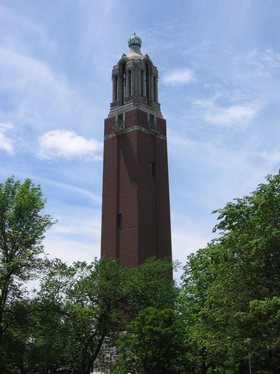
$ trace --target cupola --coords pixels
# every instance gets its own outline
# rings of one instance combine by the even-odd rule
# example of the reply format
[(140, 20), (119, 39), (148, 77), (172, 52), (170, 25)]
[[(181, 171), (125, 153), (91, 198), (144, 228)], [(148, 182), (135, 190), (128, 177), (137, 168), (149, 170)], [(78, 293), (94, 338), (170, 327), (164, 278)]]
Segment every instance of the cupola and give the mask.
[(161, 117), (160, 106), (158, 99), (158, 71), (147, 54), (142, 54), (141, 50), (142, 42), (141, 38), (135, 33), (128, 39), (128, 44), (129, 48), (128, 52), (123, 54), (118, 63), (118, 64), (113, 67), (112, 76), (112, 90), (113, 94), (110, 113), (109, 115), (115, 115), (121, 112), (125, 112), (137, 108)]

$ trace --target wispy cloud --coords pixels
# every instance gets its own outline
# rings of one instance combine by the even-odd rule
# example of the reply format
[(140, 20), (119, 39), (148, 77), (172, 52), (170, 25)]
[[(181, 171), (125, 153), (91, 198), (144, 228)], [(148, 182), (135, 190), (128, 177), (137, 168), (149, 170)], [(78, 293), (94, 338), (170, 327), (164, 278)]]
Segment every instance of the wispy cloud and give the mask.
[(46, 133), (39, 138), (39, 146), (40, 144), (39, 156), (42, 158), (50, 159), (58, 157), (62, 158), (69, 159), (76, 157), (82, 157), (101, 158), (99, 153), (102, 148), (102, 144), (93, 138), (87, 139), (79, 135), (74, 132), (65, 130), (54, 130)]
[(264, 151), (262, 151), (257, 153), (258, 156), (267, 161), (270, 163), (275, 164), (279, 164), (280, 160), (280, 151), (275, 149), (272, 150)]
[(58, 221), (47, 233), (44, 242), (47, 253), (49, 253), (51, 257), (57, 257), (65, 259), (70, 262), (79, 260), (88, 262), (93, 261), (95, 257), (99, 257), (100, 253), (100, 235), (101, 231), (100, 224), (100, 211), (85, 208), (72, 206), (70, 209), (65, 212), (59, 212)]
[(216, 104), (212, 101), (204, 100), (206, 101), (197, 101), (196, 104), (200, 107), (205, 109), (203, 116), (206, 121), (213, 124), (224, 125), (228, 126), (229, 125), (234, 125), (239, 124), (246, 125), (257, 115), (258, 109), (256, 105), (250, 103), (246, 104), (241, 104), (226, 106), (220, 106)]
[(79, 240), (73, 240), (73, 238), (66, 236), (58, 236), (54, 234), (47, 234), (44, 243), (47, 252), (51, 258), (60, 258), (70, 264), (75, 261), (85, 261), (89, 262), (94, 261), (95, 257), (100, 257), (100, 240), (99, 238), (94, 241), (82, 242)]
[(56, 73), (49, 65), (37, 58), (32, 57), (25, 54), (6, 49), (0, 48), (0, 89), (6, 99), (13, 97), (13, 101), (9, 115), (12, 121), (20, 124), (27, 123), (36, 131), (40, 131), (40, 129), (54, 129), (58, 123), (62, 123), (69, 128), (73, 127), (79, 120), (79, 126), (85, 129), (93, 129), (92, 122), (92, 118), (96, 118), (96, 113), (98, 111), (93, 104), (88, 102), (86, 97), (73, 86), (66, 76)]
[[(184, 177), (180, 176), (179, 180), (183, 187), (178, 184), (176, 186), (176, 194), (173, 193), (173, 201), (179, 202), (186, 201), (190, 211), (202, 209), (209, 213), (237, 196), (241, 196), (253, 190), (258, 183), (262, 182), (264, 177), (275, 169), (279, 168), (280, 153), (274, 148), (272, 151), (266, 150), (261, 138), (257, 137), (243, 137), (238, 144), (231, 142), (231, 135), (228, 139), (217, 136), (200, 139), (196, 139), (180, 135), (173, 132), (169, 132), (170, 159), (172, 163), (176, 160), (177, 173), (181, 171), (182, 174), (193, 175), (195, 179), (205, 178), (207, 183), (201, 183), (195, 190), (187, 186), (195, 182), (184, 182)], [(182, 208), (177, 204), (177, 210)]]
[(8, 123), (0, 123), (0, 150), (2, 150), (11, 155), (14, 154), (14, 141), (12, 137), (6, 134), (13, 129), (13, 125)]
[[(51, 179), (42, 177), (37, 177), (36, 179), (43, 185), (49, 185), (58, 189), (62, 190), (66, 194), (73, 195), (71, 194), (82, 195), (86, 197), (92, 202), (96, 205), (100, 206), (101, 204), (101, 195), (92, 191), (87, 190), (89, 189), (79, 187), (79, 186), (64, 182), (60, 182), (56, 180)], [(35, 179), (35, 176), (29, 176), (33, 179)]]
[(163, 83), (169, 86), (186, 85), (191, 83), (195, 81), (196, 80), (194, 72), (188, 68), (177, 68), (179, 69), (170, 70), (166, 72), (163, 76)]
[[(101, 227), (100, 216), (100, 212), (98, 212), (98, 216), (96, 212), (94, 217), (87, 217), (86, 223), (83, 219), (73, 219), (69, 222), (64, 219), (65, 223), (58, 223), (53, 227), (51, 232), (62, 236), (65, 234), (77, 235), (87, 237), (85, 236), (91, 237), (95, 237), (100, 238)], [(91, 215), (94, 216), (94, 214)]]
[[(172, 238), (173, 254), (174, 258), (179, 259), (183, 263), (185, 263), (187, 256), (199, 249), (205, 247), (209, 241), (214, 237), (211, 234), (211, 230), (209, 227), (209, 234), (208, 236), (203, 233), (198, 233), (200, 232), (193, 233), (190, 229), (186, 230), (186, 227), (180, 229), (178, 225), (175, 230), (173, 230), (172, 234)], [(199, 224), (197, 222), (197, 227)]]
[(256, 49), (252, 50), (247, 54), (246, 59), (249, 64), (254, 65), (259, 69), (261, 68), (263, 72), (264, 71), (268, 72), (270, 70), (275, 69), (279, 69), (280, 67), (280, 54), (278, 53), (274, 50), (270, 48), (269, 49), (263, 50), (258, 50)]
[(252, 119), (256, 114), (256, 110), (251, 107), (238, 105), (234, 105), (236, 106), (232, 106), (225, 108), (215, 108), (214, 112), (213, 113), (209, 113), (206, 118), (210, 122), (220, 124), (230, 124), (242, 121), (247, 121)]

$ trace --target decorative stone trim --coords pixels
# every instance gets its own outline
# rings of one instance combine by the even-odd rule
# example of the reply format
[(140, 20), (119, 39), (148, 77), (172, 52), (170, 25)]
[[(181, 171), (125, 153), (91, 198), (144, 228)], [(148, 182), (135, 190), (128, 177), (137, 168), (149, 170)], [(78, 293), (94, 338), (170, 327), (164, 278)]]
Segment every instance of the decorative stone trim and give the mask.
[(119, 131), (113, 130), (116, 132), (105, 136), (104, 139), (106, 140), (112, 138), (121, 134), (129, 133), (135, 131), (139, 131), (143, 133), (155, 136), (158, 138), (165, 140), (166, 140), (166, 136), (161, 134), (160, 133), (158, 130), (152, 129), (148, 129), (141, 126), (135, 125), (135, 126), (128, 128), (124, 128)]
[(112, 129), (117, 135), (124, 132), (125, 128), (125, 122), (123, 121), (116, 121), (114, 125), (113, 124)]

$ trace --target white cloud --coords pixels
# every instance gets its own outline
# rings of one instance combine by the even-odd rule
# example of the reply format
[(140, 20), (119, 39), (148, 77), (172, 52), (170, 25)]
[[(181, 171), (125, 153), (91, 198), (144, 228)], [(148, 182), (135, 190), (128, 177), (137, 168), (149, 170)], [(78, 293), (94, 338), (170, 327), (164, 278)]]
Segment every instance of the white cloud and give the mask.
[(66, 191), (70, 193), (70, 194), (74, 193), (85, 196), (89, 199), (94, 203), (100, 205), (102, 200), (100, 195), (88, 190), (72, 184), (55, 181), (53, 180), (40, 177), (39, 179), (37, 176), (37, 180), (41, 181), (41, 183), (50, 185), (55, 187)]
[(43, 158), (49, 159), (58, 157), (63, 158), (69, 159), (75, 157), (83, 157), (87, 156), (95, 158), (100, 158), (99, 153), (102, 147), (101, 143), (94, 138), (88, 139), (78, 135), (74, 132), (66, 130), (54, 130), (46, 133), (39, 138), (39, 143), (40, 147), (39, 156)]
[(269, 70), (275, 69), (279, 69), (280, 67), (280, 54), (271, 49), (267, 49), (263, 51), (254, 49), (256, 50), (252, 50), (246, 55), (247, 60), (251, 65), (255, 65), (257, 67), (263, 71), (261, 72), (266, 72)]
[[(55, 224), (51, 230), (51, 233), (62, 236), (67, 235), (83, 235), (84, 238), (88, 237), (93, 240), (94, 239), (100, 239), (101, 228), (100, 211), (95, 211), (97, 212), (92, 212), (92, 217), (87, 217), (86, 221), (79, 217), (78, 219), (73, 218), (71, 219), (63, 217), (58, 217), (58, 223)], [(62, 223), (59, 222), (62, 221)]]
[(189, 84), (195, 81), (195, 76), (191, 69), (185, 68), (178, 68), (180, 69), (176, 69), (168, 71), (163, 75), (163, 83), (170, 86), (183, 85)]
[(257, 153), (257, 157), (258, 156), (269, 162), (273, 164), (279, 164), (280, 160), (280, 151), (278, 150), (271, 150), (269, 151), (265, 151)]
[(227, 124), (235, 122), (243, 121), (247, 121), (253, 118), (256, 114), (256, 110), (250, 107), (249, 107), (237, 105), (236, 106), (232, 106), (227, 108), (216, 108), (216, 111), (213, 113), (208, 115), (208, 120), (213, 123), (223, 124)]
[(224, 125), (233, 125), (239, 123), (246, 124), (256, 116), (257, 112), (257, 108), (254, 104), (238, 105), (233, 105), (225, 107), (226, 106), (217, 106), (214, 102), (210, 101), (197, 101), (196, 104), (203, 108), (205, 108), (204, 119), (208, 122), (215, 124)]
[[(191, 139), (173, 131), (169, 131), (170, 147), (170, 165), (176, 165), (177, 171), (177, 175), (175, 175), (172, 169), (171, 176), (171, 190), (174, 188), (176, 192), (171, 195), (171, 200), (176, 201), (176, 212), (183, 207), (182, 202), (188, 201), (190, 212), (201, 209), (208, 214), (215, 209), (224, 205), (229, 201), (238, 196), (242, 196), (254, 190), (256, 186), (264, 180), (265, 175), (272, 173), (279, 168), (280, 153), (276, 148), (266, 151), (259, 151), (265, 146), (262, 142), (263, 139), (258, 137), (242, 136), (239, 144), (231, 143), (232, 136), (229, 141), (223, 137), (216, 136), (214, 137), (209, 136), (205, 140), (199, 139)], [(191, 186), (198, 181), (207, 180), (207, 183), (201, 182), (196, 185), (195, 189)], [(172, 186), (172, 172), (175, 178), (176, 188)], [(186, 175), (193, 175), (194, 182), (190, 182)]]
[(101, 223), (100, 216), (101, 212), (97, 210), (86, 209), (82, 207), (75, 207), (71, 206), (66, 212), (59, 212), (61, 213), (58, 217), (58, 222), (46, 233), (46, 237), (43, 244), (45, 245), (46, 252), (50, 255), (51, 258), (57, 257), (62, 259), (68, 263), (72, 263), (74, 261), (85, 261), (89, 262), (100, 256), (100, 247)]
[(14, 154), (14, 142), (12, 138), (6, 135), (6, 134), (9, 130), (13, 129), (13, 125), (11, 124), (4, 123), (0, 123), (0, 150), (2, 150), (11, 155)]
[(179, 231), (177, 226), (177, 230), (172, 230), (172, 239), (173, 257), (176, 261), (177, 259), (184, 264), (186, 262), (186, 258), (192, 253), (196, 252), (197, 250), (206, 246), (208, 242), (212, 239), (211, 234), (207, 237), (202, 234), (198, 233), (194, 233), (190, 230), (186, 230), (186, 228), (182, 228), (182, 231)]
[(100, 254), (100, 240), (93, 241), (87, 242), (81, 242), (81, 240), (73, 240), (73, 238), (70, 238), (65, 235), (64, 237), (48, 234), (45, 239), (43, 243), (45, 247), (45, 251), (49, 254), (51, 258), (59, 258), (65, 261), (69, 264), (75, 261), (85, 261), (89, 262), (94, 261), (95, 257), (99, 258)]
[[(172, 256), (173, 260), (180, 262), (183, 267), (186, 264), (187, 258), (190, 254), (195, 253), (198, 249), (206, 247), (208, 243), (212, 240), (214, 236), (212, 232), (212, 225), (201, 220), (199, 221), (194, 218), (190, 218), (187, 213), (181, 214), (173, 211), (172, 218)], [(182, 274), (182, 267), (174, 275), (176, 280), (179, 281), (180, 277)]]

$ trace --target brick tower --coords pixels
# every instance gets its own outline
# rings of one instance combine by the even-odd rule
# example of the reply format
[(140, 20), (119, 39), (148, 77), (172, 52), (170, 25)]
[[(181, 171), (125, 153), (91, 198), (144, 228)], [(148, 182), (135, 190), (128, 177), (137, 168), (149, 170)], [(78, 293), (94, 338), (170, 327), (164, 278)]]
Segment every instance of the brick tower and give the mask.
[(171, 258), (171, 236), (168, 173), (166, 132), (166, 121), (163, 119), (158, 101), (158, 71), (148, 56), (141, 53), (141, 40), (135, 33), (129, 40), (129, 49), (127, 53), (123, 54), (117, 65), (113, 67), (112, 74), (113, 97), (108, 118), (105, 119), (104, 143), (102, 222), (101, 256), (117, 259), (123, 265), (130, 267), (137, 266), (148, 258), (154, 256), (158, 258)]

